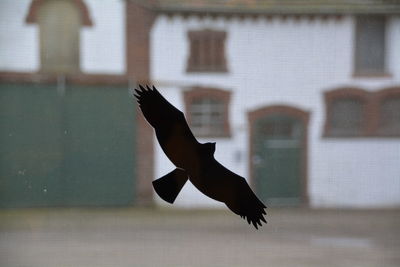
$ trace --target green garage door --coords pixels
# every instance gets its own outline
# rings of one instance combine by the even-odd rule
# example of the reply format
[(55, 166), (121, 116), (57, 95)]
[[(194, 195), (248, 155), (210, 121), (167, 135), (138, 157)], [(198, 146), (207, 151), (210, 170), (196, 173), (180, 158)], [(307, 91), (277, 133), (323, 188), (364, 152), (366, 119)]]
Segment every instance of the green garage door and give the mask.
[(255, 179), (255, 183), (259, 196), (267, 203), (278, 205), (291, 205), (300, 204), (301, 198), (301, 180), (302, 150), (301, 143), (303, 132), (303, 127), (300, 121), (288, 116), (281, 114), (273, 114), (257, 120), (254, 126), (255, 131), (253, 141), (253, 164)]
[(0, 86), (0, 207), (64, 206), (115, 205), (128, 205), (134, 202), (135, 182), (134, 166), (135, 114), (134, 101), (130, 98), (126, 87), (92, 87), (66, 86), (64, 93), (58, 93), (56, 85), (37, 85), (4, 84)]

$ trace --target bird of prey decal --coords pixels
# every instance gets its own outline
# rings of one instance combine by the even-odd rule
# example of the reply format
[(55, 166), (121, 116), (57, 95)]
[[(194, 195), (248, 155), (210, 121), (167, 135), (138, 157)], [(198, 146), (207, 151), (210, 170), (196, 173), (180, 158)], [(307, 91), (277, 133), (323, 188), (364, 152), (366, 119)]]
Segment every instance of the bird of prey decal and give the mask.
[(154, 86), (152, 87), (139, 85), (140, 89), (135, 89), (136, 93), (136, 97), (140, 108), (145, 118), (148, 122), (155, 130), (157, 139), (163, 151), (170, 160), (176, 167), (176, 169), (162, 177), (153, 181), (153, 186), (157, 194), (164, 200), (172, 204), (188, 179), (200, 192), (213, 199), (225, 203), (230, 210), (253, 224), (256, 229), (262, 225), (261, 221), (266, 222), (264, 215), (266, 215), (266, 206), (257, 198), (244, 178), (234, 173), (219, 163), (214, 157), (215, 147), (215, 143), (199, 143), (194, 136), (189, 127), (185, 119), (184, 114), (167, 101)]

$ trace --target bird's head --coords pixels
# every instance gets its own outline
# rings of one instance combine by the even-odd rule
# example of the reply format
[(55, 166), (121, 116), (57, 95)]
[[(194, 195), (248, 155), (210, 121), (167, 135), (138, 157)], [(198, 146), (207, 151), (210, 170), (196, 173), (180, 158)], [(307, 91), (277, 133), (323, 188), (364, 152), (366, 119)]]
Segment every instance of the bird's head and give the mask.
[(208, 142), (204, 144), (204, 147), (207, 153), (213, 155), (214, 155), (214, 153), (216, 149), (216, 143), (214, 142)]

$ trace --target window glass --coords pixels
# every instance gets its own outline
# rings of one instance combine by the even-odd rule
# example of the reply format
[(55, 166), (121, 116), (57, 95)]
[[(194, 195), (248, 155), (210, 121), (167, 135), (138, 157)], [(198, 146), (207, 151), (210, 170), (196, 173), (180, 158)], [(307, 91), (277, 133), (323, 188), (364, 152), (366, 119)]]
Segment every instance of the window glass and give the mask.
[(394, 98), (390, 98), (383, 101), (381, 105), (380, 116), (380, 126), (379, 131), (383, 134), (400, 134), (400, 97), (396, 97)]
[(220, 135), (224, 133), (224, 119), (226, 115), (225, 112), (224, 103), (218, 100), (209, 98), (201, 98), (193, 100), (190, 107), (191, 117), (191, 125), (193, 130), (196, 134), (203, 135)]
[(356, 37), (355, 66), (355, 70), (356, 74), (379, 74), (385, 72), (385, 18), (380, 16), (361, 16), (357, 18)]
[(331, 118), (331, 135), (360, 135), (362, 131), (363, 119), (363, 106), (362, 102), (358, 99), (354, 98), (349, 98), (345, 99), (338, 99), (333, 101), (332, 105)]
[(225, 41), (226, 37), (226, 33), (221, 31), (207, 30), (200, 31), (190, 31), (188, 34), (190, 42), (190, 55), (188, 61), (187, 72), (223, 72), (227, 71), (225, 58), (224, 53)]

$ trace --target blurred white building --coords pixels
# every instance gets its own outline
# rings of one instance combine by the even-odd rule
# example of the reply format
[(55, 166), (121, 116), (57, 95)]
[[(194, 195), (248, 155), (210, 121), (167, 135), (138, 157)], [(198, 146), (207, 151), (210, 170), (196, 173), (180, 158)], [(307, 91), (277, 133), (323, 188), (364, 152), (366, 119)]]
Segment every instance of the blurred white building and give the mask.
[[(93, 0), (61, 0), (79, 11), (80, 27), (78, 33), (71, 32), (69, 37), (63, 34), (46, 36), (46, 31), (51, 32), (59, 16), (49, 17), (48, 21), (38, 19), (51, 1), (30, 0), (1, 2), (0, 49), (0, 77), (2, 81), (35, 79), (60, 65), (58, 72), (65, 73), (72, 80), (130, 81), (154, 83), (170, 102), (183, 111), (194, 133), (201, 142), (217, 141), (216, 159), (235, 172), (245, 177), (267, 205), (308, 205), (313, 207), (392, 207), (400, 205), (400, 5), (397, 1), (372, 0), (368, 1), (311, 1), (234, 0), (228, 1), (184, 0), (160, 0), (156, 1), (122, 0), (97, 1)], [(136, 164), (138, 202), (154, 198), (157, 204), (168, 205), (152, 193), (150, 180), (163, 176), (174, 168), (162, 151), (146, 123), (139, 117), (137, 130), (137, 154), (141, 155)], [(185, 207), (212, 207), (220, 204), (202, 195), (188, 182), (178, 197), (175, 205)], [(65, 48), (46, 47), (46, 41), (53, 43), (55, 37)], [(65, 23), (68, 29), (74, 28), (73, 10)], [(43, 56), (43, 48), (53, 52), (52, 61)], [(64, 56), (58, 51), (69, 51)], [(59, 7), (66, 12), (69, 7)]]
[[(184, 111), (195, 134), (202, 141), (217, 141), (216, 159), (232, 170), (247, 178), (259, 195), (268, 204), (309, 204), (314, 207), (372, 207), (395, 206), (400, 204), (400, 83), (400, 3), (386, 1), (299, 1), (295, 2), (277, 1), (166, 1), (159, 1), (158, 14), (151, 32), (151, 78), (171, 102)], [(188, 183), (176, 201), (179, 206), (203, 206), (217, 204), (204, 196)], [(156, 144), (156, 176), (161, 176), (174, 168)]]

